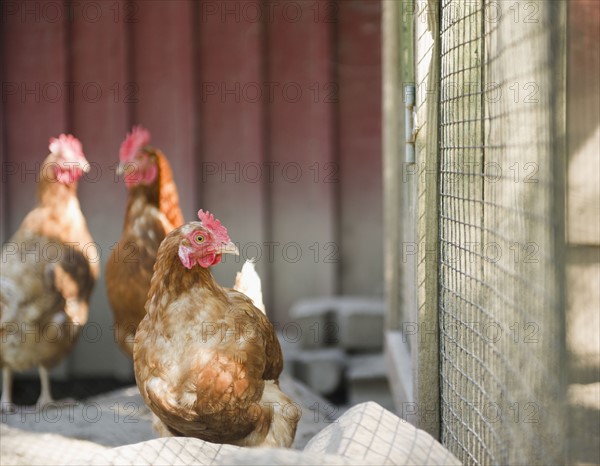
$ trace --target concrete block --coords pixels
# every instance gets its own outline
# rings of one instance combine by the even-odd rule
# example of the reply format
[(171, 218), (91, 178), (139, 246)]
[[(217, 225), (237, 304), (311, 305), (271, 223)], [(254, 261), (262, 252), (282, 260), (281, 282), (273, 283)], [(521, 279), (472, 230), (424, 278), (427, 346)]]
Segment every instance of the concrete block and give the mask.
[(348, 358), (348, 365), (346, 374), (349, 400), (350, 404), (354, 405), (369, 401), (374, 401), (390, 411), (394, 411), (394, 403), (388, 380), (386, 362), (383, 354), (352, 356)]
[(376, 298), (354, 297), (344, 297), (336, 300), (336, 331), (338, 338), (337, 345), (340, 347), (350, 351), (379, 351), (383, 349), (384, 313), (384, 300)]
[(569, 358), (569, 383), (587, 383), (596, 382), (600, 373), (600, 329), (600, 314), (598, 310), (600, 306), (600, 291), (598, 285), (600, 281), (600, 248), (582, 247), (570, 247), (567, 252), (566, 279), (567, 313), (565, 320), (566, 324), (566, 341)]
[(335, 348), (322, 349), (304, 350), (299, 352), (295, 355), (294, 368), (294, 376), (320, 394), (327, 395), (335, 391), (341, 382), (346, 360), (345, 354), (342, 350)]
[(335, 316), (338, 299), (325, 296), (324, 298), (318, 298), (301, 300), (294, 304), (290, 311), (292, 322), (287, 325), (288, 329), (291, 326), (299, 326), (301, 333), (301, 337), (300, 341), (303, 348), (318, 348), (335, 346), (337, 342), (337, 325), (335, 321)]

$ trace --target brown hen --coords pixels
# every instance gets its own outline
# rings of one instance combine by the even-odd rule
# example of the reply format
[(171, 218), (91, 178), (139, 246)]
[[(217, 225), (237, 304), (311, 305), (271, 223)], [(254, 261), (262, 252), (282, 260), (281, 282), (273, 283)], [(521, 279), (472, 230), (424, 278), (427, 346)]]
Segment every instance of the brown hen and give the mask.
[(25, 218), (17, 231), (2, 248), (2, 266), (0, 278), (0, 364), (3, 368), (2, 409), (12, 409), (12, 373), (38, 366), (41, 380), (41, 394), (37, 404), (42, 407), (52, 401), (47, 369), (57, 364), (73, 347), (88, 317), (89, 299), (99, 272), (99, 254), (91, 237), (76, 194), (78, 180), (89, 167), (79, 141), (72, 136), (63, 135), (50, 140), (50, 153), (42, 165), (37, 190), (38, 204)]
[(148, 131), (140, 127), (136, 127), (127, 136), (121, 147), (119, 171), (124, 175), (124, 180), (128, 190), (128, 202), (122, 234), (106, 265), (105, 278), (108, 297), (114, 316), (114, 338), (125, 353), (132, 357), (134, 333), (145, 314), (144, 309), (156, 256), (160, 243), (171, 230), (183, 224), (183, 218), (179, 205), (177, 190), (169, 164), (164, 154), (159, 150), (149, 146), (150, 136)]
[(222, 253), (237, 253), (237, 248), (229, 239), (225, 228), (212, 215), (199, 211), (201, 222), (192, 222), (170, 232), (160, 246), (146, 306), (147, 313), (138, 327), (134, 348), (134, 365), (137, 384), (144, 400), (171, 435), (196, 437), (210, 442), (249, 446), (290, 447), (293, 441), (301, 409), (279, 389), (278, 379), (283, 367), (282, 351), (272, 325), (264, 313), (244, 294), (235, 290), (221, 287), (213, 278), (210, 267), (220, 262)]

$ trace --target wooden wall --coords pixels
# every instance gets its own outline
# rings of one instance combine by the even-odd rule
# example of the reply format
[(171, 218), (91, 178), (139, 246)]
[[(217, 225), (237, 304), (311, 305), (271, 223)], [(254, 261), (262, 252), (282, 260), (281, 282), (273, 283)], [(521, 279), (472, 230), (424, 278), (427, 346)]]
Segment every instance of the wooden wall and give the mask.
[[(95, 167), (79, 186), (80, 200), (91, 231), (106, 260), (121, 231), (126, 198), (125, 188), (114, 172), (119, 146), (131, 125), (141, 123), (152, 132), (152, 143), (165, 152), (172, 163), (186, 220), (193, 220), (199, 208), (210, 209), (225, 225), (245, 256), (258, 258), (269, 315), (281, 325), (289, 320), (289, 306), (299, 298), (338, 294), (382, 295), (382, 285), (380, 1), (374, 0), (314, 1), (170, 1), (62, 2), (57, 1), (3, 1), (2, 56), (2, 183), (1, 240), (6, 241), (33, 205), (36, 167), (47, 154), (48, 138), (69, 131), (81, 139), (87, 158)], [(130, 366), (112, 340), (112, 318), (106, 299), (103, 279), (93, 294), (90, 330), (68, 361), (65, 373), (130, 375)], [(229, 258), (214, 271), (221, 283), (231, 283), (242, 262)]]

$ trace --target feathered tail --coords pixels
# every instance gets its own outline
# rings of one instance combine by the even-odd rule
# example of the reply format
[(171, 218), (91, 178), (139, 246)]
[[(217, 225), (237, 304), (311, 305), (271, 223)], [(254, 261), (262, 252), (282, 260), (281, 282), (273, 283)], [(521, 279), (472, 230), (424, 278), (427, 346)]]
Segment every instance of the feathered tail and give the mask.
[(286, 394), (281, 391), (277, 382), (273, 381), (265, 381), (264, 390), (259, 404), (261, 409), (260, 416), (257, 421), (255, 430), (247, 436), (236, 443), (236, 445), (250, 447), (290, 448), (293, 443), (300, 418), (302, 413), (299, 405), (293, 402)]
[(261, 280), (255, 269), (255, 265), (251, 260), (247, 260), (243, 266), (241, 272), (237, 273), (235, 281), (234, 289), (243, 293), (251, 299), (256, 307), (266, 314), (262, 295)]

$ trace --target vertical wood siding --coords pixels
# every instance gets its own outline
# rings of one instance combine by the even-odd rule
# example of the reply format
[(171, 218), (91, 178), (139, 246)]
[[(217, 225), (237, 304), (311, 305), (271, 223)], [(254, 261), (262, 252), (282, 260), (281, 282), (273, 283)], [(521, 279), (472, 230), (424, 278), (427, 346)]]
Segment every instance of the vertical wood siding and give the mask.
[[(82, 140), (84, 151), (94, 168), (79, 185), (80, 200), (93, 236), (102, 251), (102, 268), (121, 232), (127, 191), (114, 172), (120, 143), (132, 124), (141, 123), (151, 131), (153, 144), (165, 151), (172, 164), (186, 220), (193, 220), (199, 207), (213, 211), (225, 224), (245, 257), (256, 257), (270, 317), (281, 325), (289, 320), (289, 306), (299, 298), (340, 294), (382, 295), (380, 2), (375, 0), (313, 1), (158, 1), (70, 2), (36, 0), (4, 2), (2, 9), (2, 183), (1, 240), (6, 242), (35, 202), (36, 168), (46, 155), (49, 137), (70, 131)], [(89, 333), (67, 361), (68, 372), (84, 375), (98, 374), (130, 376), (131, 366), (113, 343), (111, 315), (102, 278), (93, 294)], [(213, 270), (221, 283), (231, 284), (242, 261), (230, 258)]]

